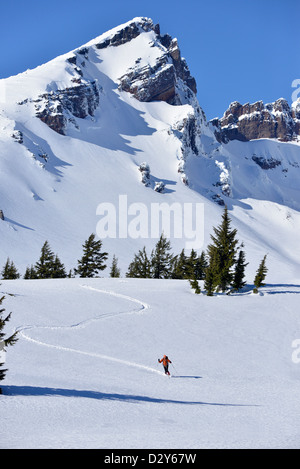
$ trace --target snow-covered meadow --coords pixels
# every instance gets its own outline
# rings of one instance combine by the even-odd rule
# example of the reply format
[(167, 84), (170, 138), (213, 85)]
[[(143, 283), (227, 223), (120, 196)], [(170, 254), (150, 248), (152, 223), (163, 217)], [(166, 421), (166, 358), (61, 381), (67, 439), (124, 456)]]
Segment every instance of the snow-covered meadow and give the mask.
[[(249, 285), (242, 294), (230, 296), (220, 295), (211, 298), (193, 294), (187, 281), (176, 280), (130, 279), (78, 279), (2, 281), (1, 291), (7, 295), (3, 306), (13, 314), (6, 331), (19, 330), (19, 342), (8, 350), (6, 364), (9, 370), (2, 386), (4, 394), (0, 396), (1, 418), (0, 448), (186, 448), (300, 448), (299, 421), (299, 386), (300, 366), (297, 362), (297, 349), (292, 347), (300, 336), (299, 298), (300, 284), (269, 284), (254, 296)], [(170, 377), (165, 376), (157, 360), (166, 353), (172, 361)]]

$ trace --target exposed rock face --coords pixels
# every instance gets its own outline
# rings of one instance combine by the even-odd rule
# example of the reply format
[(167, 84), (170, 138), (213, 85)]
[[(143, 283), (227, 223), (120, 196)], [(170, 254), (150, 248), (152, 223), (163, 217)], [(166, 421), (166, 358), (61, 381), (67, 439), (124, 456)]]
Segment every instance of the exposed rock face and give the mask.
[(248, 103), (243, 105), (237, 102), (232, 103), (221, 119), (214, 119), (210, 122), (215, 128), (215, 134), (219, 142), (226, 143), (231, 140), (249, 141), (250, 140), (264, 138), (274, 138), (285, 142), (297, 139), (300, 134), (300, 104), (291, 108), (285, 99), (281, 98), (273, 103), (264, 105), (262, 101), (251, 104)]
[[(154, 65), (141, 66), (138, 58), (135, 65), (129, 69), (125, 75), (120, 78), (120, 89), (131, 93), (139, 100), (144, 102), (157, 101), (165, 101), (172, 105), (183, 104), (184, 99), (180, 95), (179, 88), (185, 88), (185, 99), (189, 99), (193, 93), (197, 94), (196, 81), (191, 75), (186, 62), (181, 56), (181, 53), (176, 39), (173, 39), (167, 34), (161, 37), (159, 25), (153, 25), (152, 21), (148, 20), (143, 25), (142, 30), (153, 30), (156, 34), (156, 38), (157, 44), (153, 43), (153, 47), (157, 45), (163, 52)], [(133, 27), (134, 37), (136, 37), (137, 31)]]
[[(184, 104), (177, 87), (185, 88), (185, 100), (189, 99), (193, 93), (197, 92), (195, 79), (191, 75), (184, 59), (181, 58), (180, 51), (177, 44), (177, 40), (175, 39), (170, 42), (169, 47), (162, 56), (158, 58), (154, 66), (149, 65), (141, 67), (138, 62), (124, 76), (120, 77), (120, 89), (131, 93), (139, 100), (144, 102), (159, 101), (165, 101), (172, 105), (180, 104)], [(167, 43), (163, 39), (162, 42)]]
[(159, 33), (159, 25), (154, 25), (151, 19), (147, 18), (140, 18), (140, 21), (134, 21), (119, 31), (114, 34), (110, 37), (95, 45), (97, 49), (103, 49), (110, 46), (118, 46), (127, 43), (141, 34), (141, 32), (148, 32), (152, 30)]
[(93, 116), (96, 108), (99, 104), (99, 91), (97, 83), (94, 81), (89, 83), (77, 83), (72, 87), (57, 91), (41, 95), (38, 99), (34, 101), (36, 110), (36, 115), (53, 130), (65, 136), (68, 121), (72, 120), (72, 117), (84, 118), (88, 116), (88, 115)]

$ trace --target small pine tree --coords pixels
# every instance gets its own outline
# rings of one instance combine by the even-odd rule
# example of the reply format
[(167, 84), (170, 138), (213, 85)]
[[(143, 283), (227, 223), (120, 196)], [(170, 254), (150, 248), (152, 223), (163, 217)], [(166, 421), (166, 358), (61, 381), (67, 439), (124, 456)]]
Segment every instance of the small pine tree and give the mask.
[(265, 280), (266, 276), (268, 270), (266, 266), (266, 261), (267, 255), (265, 255), (262, 260), (257, 271), (254, 281), (255, 289), (254, 289), (257, 293), (257, 289), (266, 285), (262, 282)]
[(185, 262), (185, 273), (184, 278), (191, 279), (197, 279), (196, 273), (197, 265), (197, 260), (198, 260), (197, 256), (197, 252), (193, 249), (192, 249), (189, 256), (186, 257)]
[(55, 259), (54, 253), (52, 252), (49, 244), (46, 240), (41, 249), (41, 253), (39, 261), (36, 262), (34, 269), (38, 278), (41, 279), (47, 279), (52, 277), (54, 261)]
[(37, 273), (33, 265), (27, 267), (23, 278), (26, 279), (36, 279), (38, 278)]
[[(17, 342), (18, 338), (17, 337), (17, 332), (16, 332), (6, 339), (4, 339), (5, 335), (3, 331), (4, 327), (6, 324), (10, 319), (12, 313), (10, 313), (7, 317), (3, 319), (2, 316), (5, 310), (5, 308), (1, 308), (0, 311), (0, 350), (2, 350), (5, 348), (3, 347), (12, 346)], [(0, 381), (4, 379), (6, 374), (8, 370), (3, 368), (4, 364), (5, 363), (0, 363)], [(1, 299), (0, 297), (0, 305), (2, 305), (3, 300), (6, 298), (3, 295)]]
[(210, 250), (210, 256), (209, 263), (205, 271), (204, 286), (204, 288), (206, 291), (207, 296), (213, 296), (213, 294), (218, 284), (218, 268), (219, 264), (218, 259), (218, 252), (216, 248)]
[(245, 276), (245, 268), (249, 264), (245, 262), (246, 259), (244, 250), (240, 250), (237, 262), (235, 266), (235, 269), (234, 276), (232, 284), (233, 290), (237, 291), (241, 289), (246, 285), (246, 281), (244, 280)]
[(114, 254), (113, 259), (110, 273), (110, 277), (115, 278), (119, 278), (120, 276), (120, 269), (118, 267), (118, 260)]
[(134, 259), (130, 264), (128, 268), (128, 270), (126, 274), (126, 277), (131, 278), (150, 278), (151, 276), (151, 264), (147, 254), (145, 246), (144, 245), (143, 250), (138, 250), (138, 254), (135, 254)]
[(204, 280), (205, 276), (205, 273), (208, 266), (207, 258), (205, 253), (206, 252), (202, 251), (199, 257), (196, 258), (194, 268), (194, 273), (195, 277), (199, 280)]
[(18, 272), (16, 267), (15, 266), (13, 261), (9, 261), (11, 260), (8, 258), (4, 267), (1, 273), (3, 281), (4, 280), (9, 280), (16, 279), (20, 278), (20, 274)]
[(97, 276), (99, 272), (103, 270), (108, 266), (104, 263), (108, 257), (108, 252), (101, 252), (102, 244), (101, 240), (96, 241), (95, 239), (96, 235), (92, 233), (83, 245), (83, 254), (82, 258), (78, 262), (78, 267), (74, 269), (76, 275), (85, 278), (91, 278)]
[[(220, 226), (214, 229), (213, 227), (215, 235), (211, 235), (212, 242), (214, 243), (208, 246), (208, 252), (210, 259), (212, 255), (215, 257), (214, 262), (216, 263), (215, 268), (215, 280), (218, 287), (221, 288), (222, 292), (225, 292), (229, 285), (231, 284), (233, 277), (232, 269), (236, 261), (235, 256), (236, 256), (238, 240), (236, 239), (237, 229), (231, 229), (231, 221), (229, 217), (227, 207), (225, 207), (222, 217), (222, 222)], [(217, 256), (215, 252), (217, 249)]]
[(51, 274), (51, 278), (66, 278), (67, 276), (66, 271), (64, 266), (58, 257), (57, 253), (56, 255), (53, 264), (52, 272)]
[(151, 254), (151, 265), (152, 277), (158, 279), (167, 278), (171, 278), (171, 268), (174, 256), (171, 253), (171, 244), (162, 233), (160, 238), (156, 244), (155, 248)]
[(171, 278), (176, 279), (183, 279), (187, 278), (187, 267), (188, 269), (187, 258), (184, 250), (183, 248), (181, 252), (178, 256), (173, 256), (172, 261), (170, 265), (171, 269)]
[(201, 289), (199, 285), (198, 280), (195, 278), (191, 279), (193, 280), (190, 279), (189, 282), (191, 287), (195, 292), (195, 294), (199, 294), (201, 293)]

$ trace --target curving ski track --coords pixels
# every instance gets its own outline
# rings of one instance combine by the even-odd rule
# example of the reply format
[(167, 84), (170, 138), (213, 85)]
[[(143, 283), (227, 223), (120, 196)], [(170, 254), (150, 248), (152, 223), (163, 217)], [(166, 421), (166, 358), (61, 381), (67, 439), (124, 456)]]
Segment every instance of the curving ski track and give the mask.
[(106, 360), (141, 369), (159, 374), (164, 375), (161, 371), (144, 365), (101, 354), (88, 352), (67, 347), (59, 346), (43, 342), (32, 338), (24, 332), (34, 329), (49, 329), (53, 330), (60, 329), (70, 329), (86, 327), (89, 323), (110, 317), (117, 316), (123, 314), (129, 314), (138, 313), (151, 307), (146, 303), (132, 297), (111, 291), (99, 289), (86, 285), (79, 285), (83, 288), (105, 294), (128, 300), (139, 305), (139, 308), (127, 311), (123, 311), (114, 313), (104, 313), (76, 324), (69, 326), (26, 326), (18, 328), (17, 330), (22, 337), (26, 340), (41, 346), (52, 348), (63, 351), (94, 357), (101, 359)]

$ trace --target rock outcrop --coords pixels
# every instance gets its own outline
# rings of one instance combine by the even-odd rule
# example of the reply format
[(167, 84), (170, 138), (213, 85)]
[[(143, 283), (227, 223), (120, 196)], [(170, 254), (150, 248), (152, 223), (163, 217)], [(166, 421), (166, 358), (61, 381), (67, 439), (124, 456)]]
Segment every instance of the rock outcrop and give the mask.
[[(175, 105), (185, 104), (190, 99), (192, 95), (197, 93), (196, 82), (191, 75), (186, 62), (181, 56), (181, 53), (176, 39), (172, 39), (168, 34), (163, 36), (157, 35), (157, 40), (163, 52), (154, 65), (141, 66), (138, 59), (133, 67), (130, 68), (120, 79), (120, 89), (131, 93), (140, 101), (146, 102), (157, 101), (164, 101), (170, 104)], [(155, 30), (160, 30), (157, 26)]]
[(264, 138), (273, 138), (285, 142), (299, 139), (300, 133), (300, 103), (294, 103), (291, 108), (285, 99), (281, 98), (273, 103), (265, 104), (261, 101), (256, 102), (252, 104), (247, 103), (243, 105), (237, 102), (231, 103), (229, 108), (221, 119), (214, 119), (210, 121), (214, 129), (216, 137), (219, 142), (226, 143), (231, 140), (249, 141), (250, 140)]
[(73, 86), (56, 92), (52, 92), (41, 95), (34, 102), (37, 116), (53, 130), (65, 136), (68, 121), (74, 122), (74, 117), (83, 118), (94, 115), (95, 110), (99, 104), (99, 90), (97, 82), (93, 81), (89, 83), (77, 83)]

